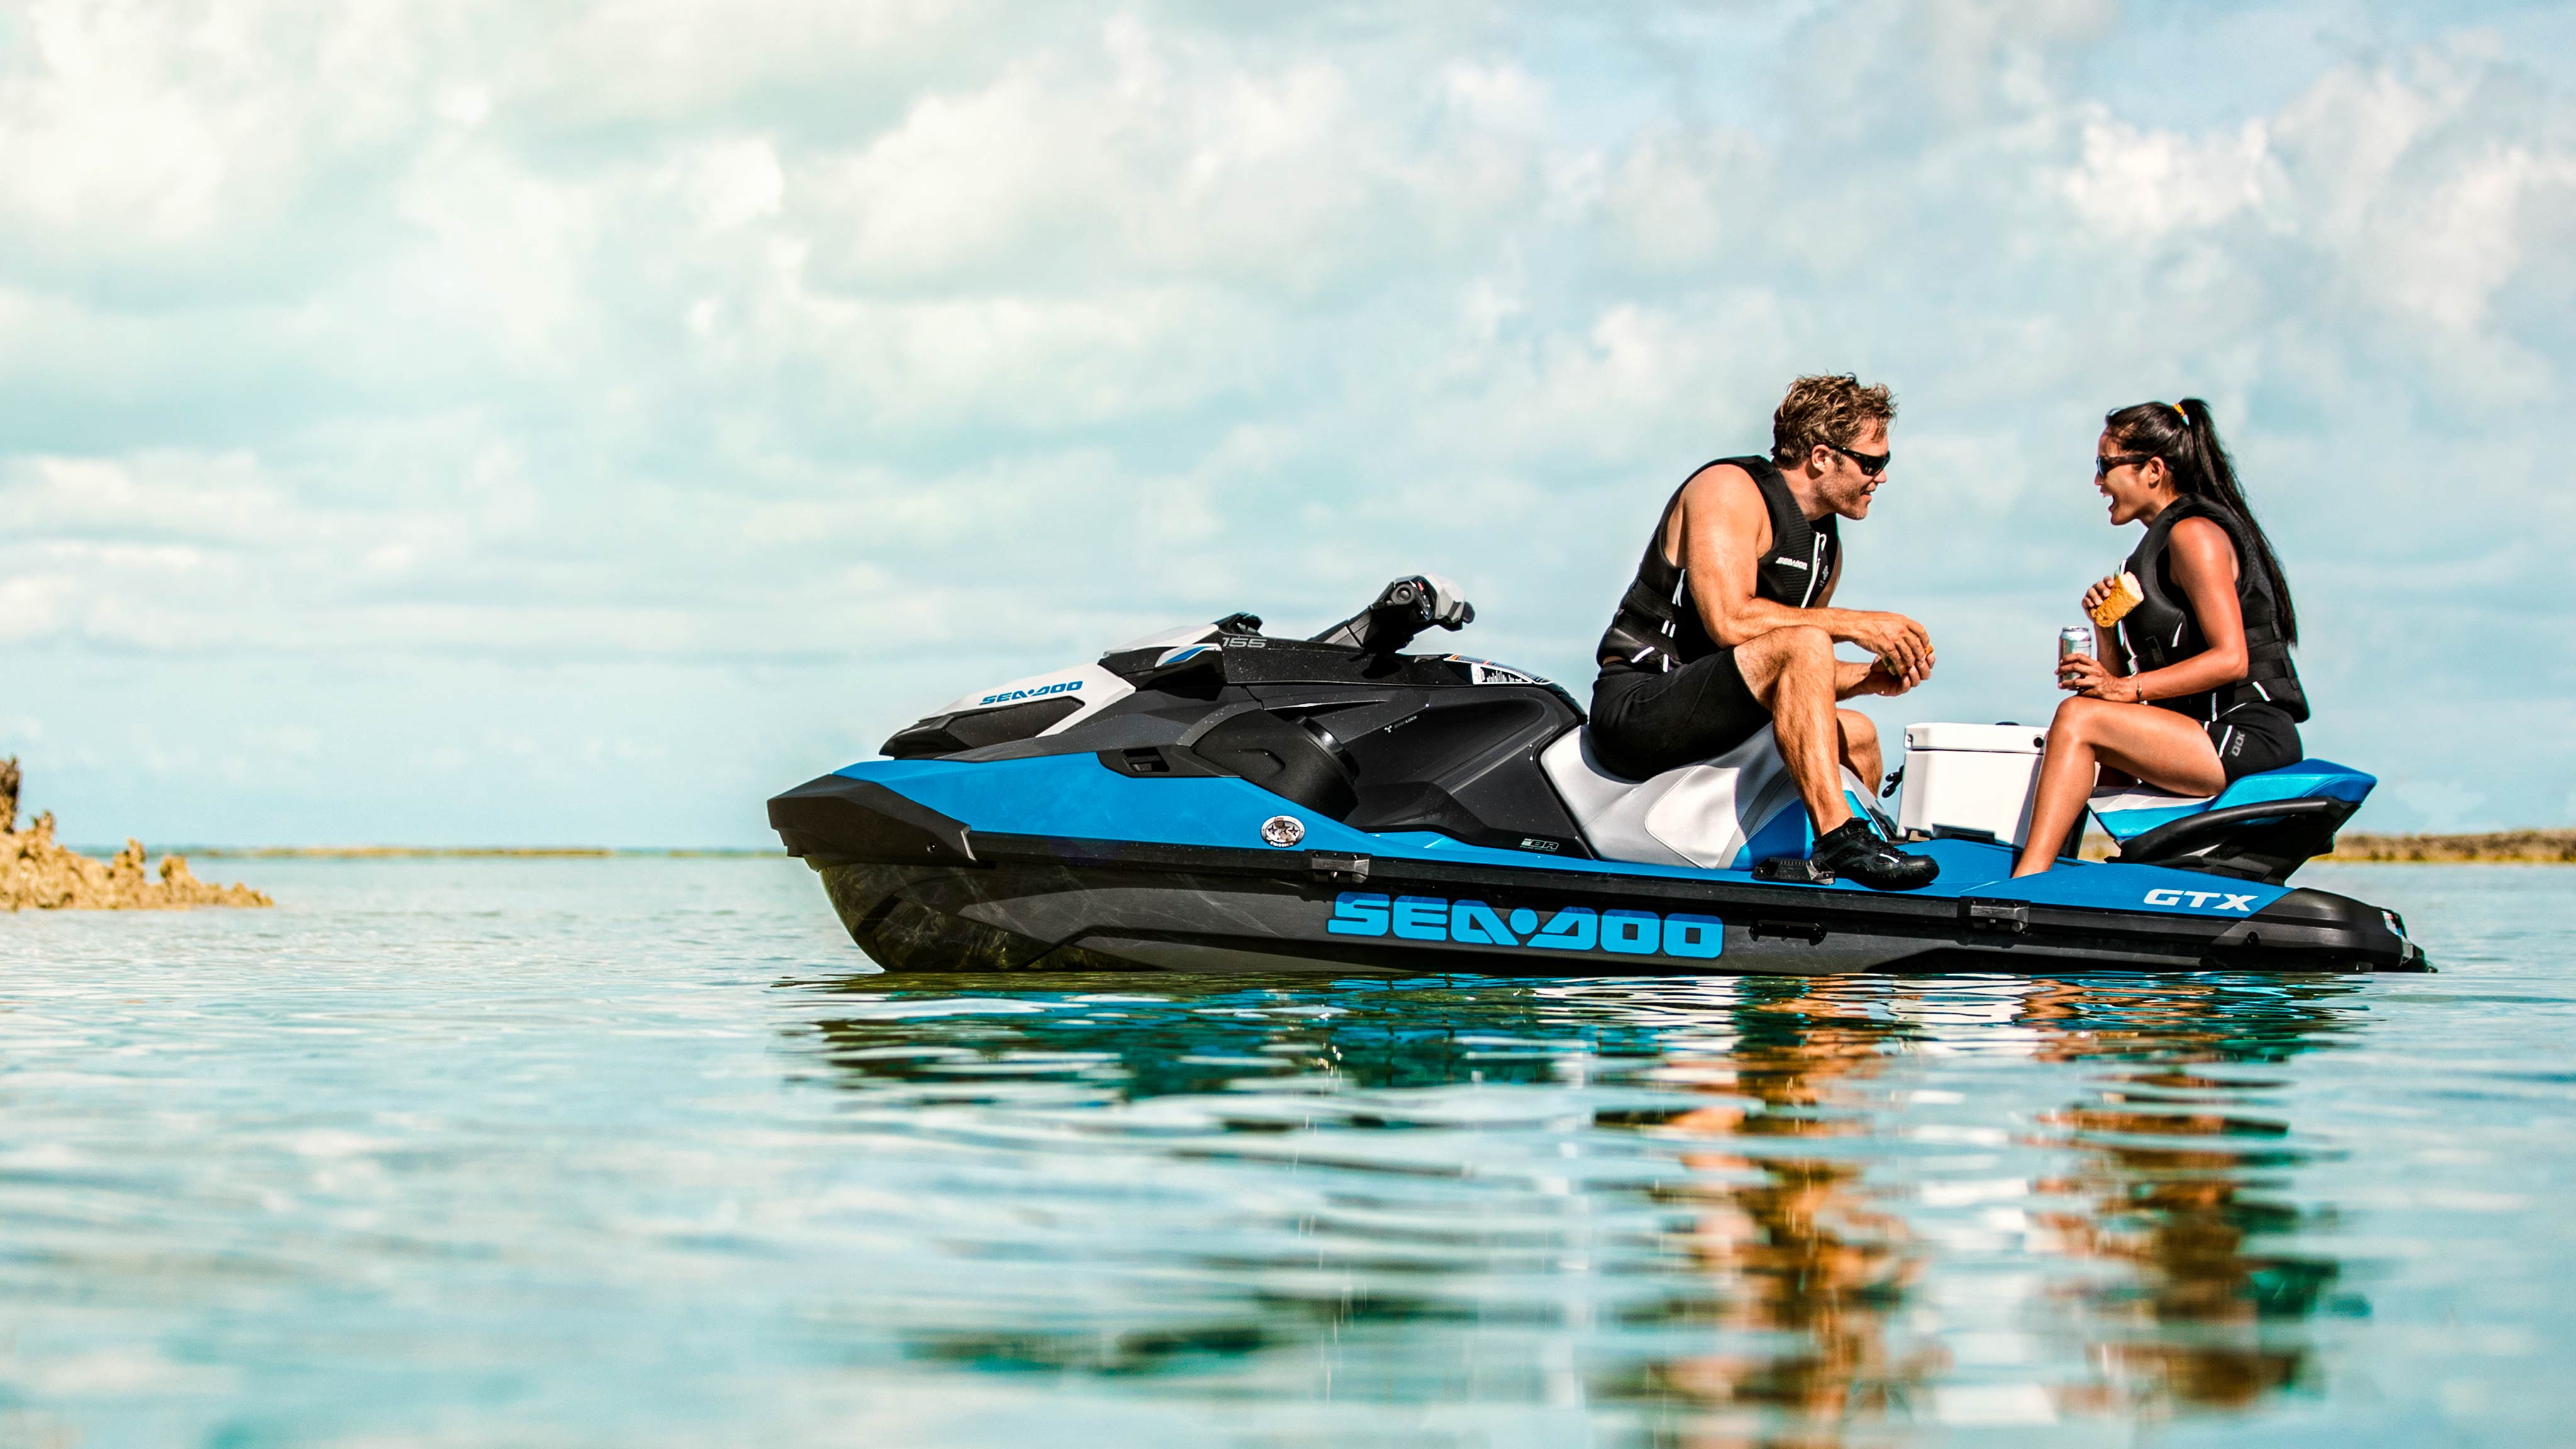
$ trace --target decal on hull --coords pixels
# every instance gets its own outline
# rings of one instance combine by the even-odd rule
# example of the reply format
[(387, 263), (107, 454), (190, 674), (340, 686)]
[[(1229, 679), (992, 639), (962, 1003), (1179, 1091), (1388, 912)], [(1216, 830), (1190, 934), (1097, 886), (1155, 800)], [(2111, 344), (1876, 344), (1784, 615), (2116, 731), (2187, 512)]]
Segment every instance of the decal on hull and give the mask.
[(1683, 959), (1716, 959), (1724, 945), (1724, 922), (1708, 915), (1570, 906), (1545, 914), (1526, 906), (1499, 912), (1483, 900), (1345, 891), (1337, 895), (1326, 931), (1336, 935), (1450, 943), (1518, 950), (1667, 956)]
[(2191, 908), (2249, 913), (2254, 910), (2255, 895), (2224, 892), (2160, 888), (2147, 891), (2142, 899), (2145, 905), (2165, 907), (2187, 905)]
[(1074, 679), (1023, 689), (1012, 689), (986, 695), (980, 699), (979, 704), (988, 705), (1018, 700), (1039, 698), (1080, 691), (1084, 685), (1080, 679)]

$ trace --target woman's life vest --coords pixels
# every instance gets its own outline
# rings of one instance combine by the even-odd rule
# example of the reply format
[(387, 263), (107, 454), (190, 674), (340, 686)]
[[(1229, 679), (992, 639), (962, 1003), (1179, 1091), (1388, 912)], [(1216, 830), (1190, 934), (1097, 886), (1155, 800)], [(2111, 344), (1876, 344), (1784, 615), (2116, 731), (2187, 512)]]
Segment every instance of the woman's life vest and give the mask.
[(2172, 527), (2190, 517), (2208, 518), (2226, 530), (2237, 555), (2236, 582), (2248, 654), (2248, 676), (2244, 681), (2191, 695), (2150, 701), (2205, 723), (2241, 705), (2263, 703), (2284, 710), (2295, 723), (2307, 721), (2310, 711), (2278, 622), (2279, 611), (2243, 518), (2224, 506), (2203, 496), (2184, 496), (2163, 508), (2124, 567), (2137, 579), (2143, 598), (2116, 626), (2119, 643), (2136, 673), (2162, 668), (2205, 652), (2210, 645), (2184, 591), (2174, 582), (2169, 552)]
[[(1596, 652), (1601, 667), (1664, 672), (1721, 650), (1706, 631), (1692, 595), (1686, 568), (1665, 558), (1665, 537), (1688, 478), (1659, 516), (1639, 566)], [(1756, 597), (1792, 607), (1806, 607), (1825, 593), (1839, 561), (1838, 517), (1830, 514), (1813, 524), (1803, 515), (1781, 471), (1767, 458), (1748, 456), (1717, 460), (1693, 471), (1691, 478), (1723, 462), (1744, 469), (1758, 485), (1769, 516), (1773, 542), (1757, 565)]]

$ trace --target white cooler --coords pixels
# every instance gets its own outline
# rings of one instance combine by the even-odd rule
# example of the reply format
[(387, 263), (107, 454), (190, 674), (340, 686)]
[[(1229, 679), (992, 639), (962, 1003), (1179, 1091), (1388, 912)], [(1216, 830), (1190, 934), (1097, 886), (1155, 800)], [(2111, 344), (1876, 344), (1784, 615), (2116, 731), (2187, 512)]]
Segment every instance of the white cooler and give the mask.
[(1909, 724), (1897, 823), (1905, 831), (1933, 832), (1937, 826), (1986, 833), (2017, 848), (2024, 842), (2046, 730), (2027, 726), (1954, 723)]

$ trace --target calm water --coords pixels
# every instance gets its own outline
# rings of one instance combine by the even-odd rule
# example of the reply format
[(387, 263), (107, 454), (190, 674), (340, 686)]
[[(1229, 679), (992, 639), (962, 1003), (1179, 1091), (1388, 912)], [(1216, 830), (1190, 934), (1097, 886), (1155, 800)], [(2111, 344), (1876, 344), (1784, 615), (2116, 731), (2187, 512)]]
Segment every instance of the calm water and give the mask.
[(1992, 1443), (2529, 1444), (2576, 1440), (2576, 1220), (2562, 1204), (2576, 1181), (2576, 870), (2377, 867), (2302, 876), (2403, 910), (2443, 974), (2392, 978), (1348, 983), (1090, 978), (1009, 990), (988, 980), (872, 978), (793, 861), (247, 862), (238, 870), (290, 903), (276, 912), (0, 917), (0, 1444), (1672, 1445)]

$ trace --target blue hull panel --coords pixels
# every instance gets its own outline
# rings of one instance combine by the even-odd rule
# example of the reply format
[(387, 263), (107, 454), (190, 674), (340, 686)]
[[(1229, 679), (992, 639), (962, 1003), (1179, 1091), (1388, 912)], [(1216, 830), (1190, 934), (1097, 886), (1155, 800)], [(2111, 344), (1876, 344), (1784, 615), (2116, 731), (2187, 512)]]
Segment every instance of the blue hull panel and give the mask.
[[(1758, 882), (1744, 870), (1713, 870), (1600, 860), (1571, 860), (1542, 852), (1492, 849), (1421, 832), (1360, 832), (1233, 777), (1138, 778), (1110, 770), (1089, 753), (975, 763), (930, 760), (860, 762), (835, 772), (840, 777), (878, 784), (981, 833), (1082, 842), (1116, 841), (1225, 850), (1264, 850), (1262, 825), (1277, 816), (1293, 817), (1304, 829), (1294, 852), (1331, 852), (1488, 870), (1505, 883), (1509, 872), (1578, 872), (1605, 877), (1707, 882), (1794, 894), (1878, 896), (1865, 888)], [(1941, 877), (1911, 898), (2008, 902), (2224, 921), (2249, 917), (2291, 893), (2291, 889), (2154, 866), (2067, 862), (2040, 876), (2010, 880), (2013, 852), (2004, 845), (1943, 838), (1906, 847), (1940, 862)]]

